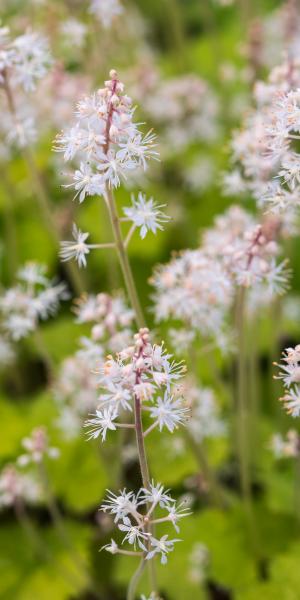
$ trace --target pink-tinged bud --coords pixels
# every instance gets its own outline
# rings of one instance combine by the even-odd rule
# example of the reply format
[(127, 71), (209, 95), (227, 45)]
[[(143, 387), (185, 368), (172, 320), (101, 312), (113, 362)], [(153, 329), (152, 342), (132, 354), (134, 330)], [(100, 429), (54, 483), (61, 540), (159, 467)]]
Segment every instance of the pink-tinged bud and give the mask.
[(258, 242), (261, 245), (265, 245), (267, 240), (266, 241), (266, 237), (264, 235), (260, 235)]
[(145, 365), (145, 362), (143, 358), (141, 357), (139, 358), (138, 358), (135, 364), (136, 368), (137, 369), (139, 370), (144, 369)]
[(109, 133), (111, 139), (115, 139), (118, 136), (119, 132), (118, 128), (114, 125), (113, 124), (110, 128)]
[(99, 324), (97, 325), (95, 325), (92, 329), (92, 333), (91, 331), (92, 338), (94, 341), (98, 340), (102, 338), (104, 333), (103, 326)]
[(117, 94), (113, 94), (111, 97), (111, 103), (115, 106), (117, 106), (118, 105), (120, 100), (118, 95)]
[(110, 78), (113, 80), (119, 79), (118, 78), (117, 71), (115, 69), (111, 69), (109, 73)]
[(273, 255), (277, 254), (278, 250), (278, 246), (276, 242), (274, 241), (269, 241), (265, 248), (268, 253)]
[(124, 84), (121, 82), (119, 80), (116, 86), (116, 90), (118, 93), (122, 93), (124, 90)]

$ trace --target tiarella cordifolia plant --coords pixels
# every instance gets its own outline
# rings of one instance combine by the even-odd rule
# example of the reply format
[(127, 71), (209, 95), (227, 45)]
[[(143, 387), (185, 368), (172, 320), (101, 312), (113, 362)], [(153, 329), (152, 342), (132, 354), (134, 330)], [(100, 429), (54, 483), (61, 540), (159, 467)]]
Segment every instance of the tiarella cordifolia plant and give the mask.
[[(186, 422), (189, 411), (175, 386), (185, 371), (184, 364), (174, 362), (163, 346), (151, 344), (148, 329), (143, 328), (136, 334), (132, 345), (122, 350), (115, 358), (110, 355), (100, 370), (99, 384), (103, 391), (99, 398), (99, 406), (92, 418), (85, 422), (85, 426), (89, 428), (88, 435), (91, 440), (100, 437), (104, 442), (109, 431), (114, 431), (119, 428), (135, 430), (139, 462), (143, 486), (137, 494), (124, 490), (116, 495), (110, 491), (107, 502), (102, 505), (101, 509), (114, 515), (119, 529), (125, 534), (123, 540), (133, 546), (133, 550), (127, 551), (119, 548), (114, 539), (105, 548), (108, 552), (126, 554), (141, 557), (141, 563), (128, 588), (127, 600), (133, 600), (137, 583), (147, 561), (160, 554), (162, 564), (167, 563), (167, 555), (173, 548), (178, 539), (169, 539), (168, 533), (157, 539), (153, 525), (171, 521), (178, 532), (178, 521), (189, 514), (188, 510), (174, 501), (160, 484), (151, 483), (144, 440), (156, 427), (161, 431), (165, 428), (172, 433), (178, 426)], [(154, 511), (159, 508), (163, 510), (163, 516), (154, 517)], [(153, 422), (145, 428), (145, 423), (150, 418)], [(141, 513), (140, 507), (144, 507)]]
[(144, 319), (138, 298), (126, 250), (132, 235), (137, 226), (141, 228), (141, 237), (145, 236), (148, 230), (155, 231), (162, 228), (161, 223), (168, 220), (160, 210), (161, 206), (156, 206), (152, 199), (148, 200), (141, 193), (133, 202), (131, 208), (126, 210), (126, 220), (132, 221), (132, 225), (125, 239), (122, 234), (119, 215), (113, 193), (113, 189), (118, 187), (128, 174), (139, 168), (146, 169), (148, 159), (159, 159), (155, 141), (157, 137), (150, 131), (144, 136), (139, 129), (138, 123), (134, 122), (134, 110), (131, 99), (124, 93), (124, 86), (118, 78), (116, 71), (112, 70), (110, 74), (111, 79), (105, 82), (105, 86), (92, 95), (80, 101), (77, 108), (77, 121), (71, 129), (57, 136), (55, 150), (63, 152), (66, 162), (78, 158), (79, 168), (73, 173), (73, 183), (66, 186), (75, 188), (79, 202), (83, 202), (86, 197), (96, 195), (104, 198), (108, 211), (114, 238), (114, 242), (95, 245), (86, 244), (89, 233), (83, 233), (75, 227), (73, 230), (74, 242), (63, 242), (61, 254), (65, 261), (75, 256), (80, 265), (85, 265), (87, 255), (91, 248), (113, 248), (117, 251), (128, 295), (139, 326), (144, 326)]
[(69, 296), (66, 285), (62, 282), (58, 283), (46, 277), (46, 267), (37, 263), (29, 263), (18, 271), (18, 282), (16, 286), (5, 291), (0, 297), (0, 310), (2, 317), (2, 328), (13, 341), (17, 341), (26, 336), (37, 329), (39, 320), (44, 320), (52, 316), (57, 312), (61, 300), (66, 300)]

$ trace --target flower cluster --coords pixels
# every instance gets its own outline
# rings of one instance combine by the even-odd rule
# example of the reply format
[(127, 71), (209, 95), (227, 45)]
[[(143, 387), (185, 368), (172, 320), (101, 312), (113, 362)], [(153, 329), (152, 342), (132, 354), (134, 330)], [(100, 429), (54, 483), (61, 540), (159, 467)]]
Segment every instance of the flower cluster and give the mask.
[(47, 40), (39, 34), (30, 31), (11, 40), (9, 34), (9, 27), (2, 27), (0, 30), (0, 81), (2, 85), (5, 84), (5, 79), (8, 75), (13, 84), (21, 85), (27, 93), (35, 90), (36, 81), (44, 77), (52, 61), (50, 55)]
[(280, 251), (277, 239), (279, 232), (279, 222), (272, 217), (264, 220), (262, 224), (257, 224), (251, 215), (238, 207), (232, 206), (225, 214), (217, 218), (213, 227), (204, 232), (202, 246), (196, 250), (187, 250), (172, 259), (170, 263), (156, 268), (152, 281), (155, 288), (155, 313), (158, 321), (171, 318), (182, 321), (189, 327), (196, 329), (205, 337), (214, 337), (221, 341), (226, 328), (226, 320), (238, 286), (250, 288), (255, 294), (255, 306), (268, 302), (275, 296), (284, 292), (288, 285), (289, 272), (284, 261), (278, 263), (276, 259)]
[(123, 12), (123, 8), (119, 0), (91, 0), (90, 9), (90, 13), (96, 16), (96, 17), (101, 23), (105, 29), (109, 29), (112, 25), (115, 18), (120, 16)]
[(57, 448), (49, 446), (49, 441), (47, 433), (44, 427), (38, 427), (33, 430), (30, 437), (25, 437), (22, 441), (22, 446), (27, 452), (19, 456), (18, 461), (19, 466), (25, 466), (31, 463), (40, 463), (47, 457), (54, 459), (59, 458), (59, 451)]
[[(180, 396), (177, 389), (173, 389), (173, 385), (181, 378), (185, 370), (184, 364), (174, 362), (162, 345), (151, 345), (148, 329), (142, 329), (134, 337), (133, 345), (129, 346), (118, 353), (116, 357), (109, 356), (100, 371), (99, 384), (103, 391), (99, 397), (99, 406), (93, 418), (86, 421), (85, 426), (89, 428), (88, 435), (90, 439), (100, 437), (105, 441), (108, 430), (114, 430), (118, 427), (135, 427), (135, 425), (127, 422), (126, 417), (127, 413), (132, 413), (137, 403), (141, 405), (142, 412), (152, 419), (152, 423), (144, 433), (144, 437), (156, 427), (161, 431), (164, 427), (172, 432), (181, 424), (185, 423), (189, 410)], [(122, 424), (118, 420), (122, 414), (125, 419)]]
[[(182, 503), (177, 503), (169, 494), (169, 490), (165, 490), (162, 485), (152, 482), (149, 489), (142, 488), (135, 494), (125, 489), (116, 494), (109, 490), (107, 500), (101, 505), (101, 510), (112, 515), (119, 529), (124, 535), (122, 545), (127, 542), (131, 548), (128, 552), (119, 547), (113, 539), (110, 544), (103, 546), (105, 550), (113, 554), (117, 553), (144, 556), (146, 560), (150, 560), (159, 555), (162, 564), (167, 564), (168, 554), (174, 549), (174, 545), (179, 539), (172, 539), (166, 534), (157, 539), (149, 530), (151, 526), (170, 522), (178, 533), (179, 531), (179, 521), (191, 513)], [(155, 511), (161, 512), (157, 519)]]
[(148, 158), (157, 158), (158, 154), (155, 149), (155, 135), (150, 131), (144, 137), (138, 128), (138, 124), (133, 121), (134, 109), (130, 98), (123, 94), (124, 86), (119, 80), (116, 71), (112, 70), (110, 74), (111, 79), (105, 82), (105, 87), (99, 90), (91, 96), (85, 98), (78, 103), (76, 115), (77, 121), (72, 128), (57, 137), (55, 149), (64, 153), (64, 159), (68, 161), (72, 160), (77, 156), (79, 160), (79, 168), (75, 170), (70, 186), (75, 188), (79, 201), (83, 202), (87, 195), (93, 195), (106, 196), (108, 188), (119, 187), (121, 179), (126, 178), (126, 173), (140, 167), (146, 168)]
[(47, 40), (39, 34), (29, 31), (11, 41), (8, 27), (1, 27), (0, 32), (0, 88), (4, 92), (6, 103), (5, 109), (6, 118), (2, 120), (0, 129), (8, 147), (15, 145), (22, 148), (35, 141), (37, 136), (35, 121), (35, 114), (27, 98), (28, 94), (36, 90), (37, 82), (45, 76), (52, 62), (49, 51)]
[(39, 500), (41, 496), (41, 489), (37, 482), (28, 474), (21, 473), (12, 465), (7, 465), (0, 474), (0, 507), (12, 506), (16, 506), (21, 502), (25, 502), (31, 504)]
[(65, 283), (56, 283), (46, 277), (46, 269), (43, 265), (36, 263), (28, 263), (18, 271), (18, 282), (16, 286), (5, 291), (0, 298), (0, 312), (2, 316), (2, 326), (4, 330), (12, 340), (17, 341), (26, 336), (37, 328), (39, 319), (44, 320), (53, 315), (57, 312), (61, 300), (66, 300), (69, 296)]
[[(224, 177), (225, 191), (229, 194), (239, 194), (248, 190), (253, 194), (259, 206), (279, 215), (284, 222), (286, 218), (285, 214), (289, 212), (289, 219), (295, 219), (295, 210), (299, 205), (299, 154), (296, 150), (295, 141), (299, 136), (299, 104), (300, 62), (288, 60), (281, 65), (273, 69), (267, 82), (257, 82), (254, 89), (254, 96), (257, 107), (247, 114), (241, 130), (234, 134), (232, 142), (233, 160), (240, 166)], [(293, 230), (287, 233), (293, 234)]]
[(296, 431), (291, 429), (287, 433), (285, 440), (280, 433), (276, 433), (272, 436), (270, 444), (270, 448), (274, 455), (276, 459), (296, 457), (299, 456), (300, 448), (300, 440), (299, 435)]
[(134, 88), (135, 95), (142, 101), (143, 107), (153, 121), (163, 128), (162, 135), (164, 153), (172, 153), (181, 151), (190, 144), (200, 141), (212, 142), (219, 136), (218, 114), (219, 110), (218, 101), (214, 93), (209, 86), (207, 82), (193, 74), (184, 75), (165, 81), (161, 79), (153, 66), (147, 68), (144, 64), (142, 68), (143, 73), (139, 73)]
[(281, 369), (278, 376), (275, 376), (276, 379), (282, 379), (286, 391), (284, 395), (281, 399), (286, 410), (293, 417), (298, 417), (300, 414), (300, 389), (298, 384), (300, 383), (300, 345), (298, 345), (294, 348), (287, 348), (282, 355), (282, 363), (273, 363)]

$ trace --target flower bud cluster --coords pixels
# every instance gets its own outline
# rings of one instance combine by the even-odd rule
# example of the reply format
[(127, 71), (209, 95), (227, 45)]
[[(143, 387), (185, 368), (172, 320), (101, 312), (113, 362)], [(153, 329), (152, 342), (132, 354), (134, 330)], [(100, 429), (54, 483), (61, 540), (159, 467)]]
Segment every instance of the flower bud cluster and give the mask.
[(34, 429), (29, 437), (25, 437), (22, 441), (22, 446), (27, 452), (21, 455), (20, 455), (17, 462), (21, 466), (25, 466), (31, 463), (40, 463), (47, 457), (53, 459), (59, 458), (59, 451), (57, 448), (49, 446), (49, 441), (47, 433), (44, 427), (38, 427)]
[(155, 135), (150, 131), (144, 137), (138, 128), (138, 124), (133, 121), (134, 110), (131, 98), (124, 94), (124, 84), (119, 80), (115, 70), (110, 70), (111, 79), (105, 82), (105, 87), (100, 89), (91, 96), (85, 98), (78, 103), (76, 115), (78, 120), (71, 129), (57, 136), (55, 150), (63, 152), (65, 161), (71, 161), (76, 157), (79, 161), (79, 168), (74, 171), (73, 182), (69, 186), (74, 187), (81, 203), (87, 195), (97, 195), (105, 197), (107, 188), (114, 188), (120, 185), (121, 179), (126, 178), (126, 173), (141, 167), (145, 170), (148, 158), (157, 158), (158, 154), (155, 149)]

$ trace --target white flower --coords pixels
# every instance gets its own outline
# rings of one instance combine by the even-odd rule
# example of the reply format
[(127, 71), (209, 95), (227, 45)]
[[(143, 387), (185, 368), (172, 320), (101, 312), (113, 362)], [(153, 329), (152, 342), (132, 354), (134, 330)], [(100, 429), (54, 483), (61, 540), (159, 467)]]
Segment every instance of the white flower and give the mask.
[(183, 407), (181, 399), (175, 399), (169, 396), (166, 391), (164, 398), (158, 397), (156, 402), (156, 406), (151, 407), (150, 412), (150, 416), (157, 421), (161, 432), (164, 426), (172, 433), (180, 424), (184, 424), (190, 409)]
[(149, 230), (156, 234), (157, 230), (163, 230), (161, 223), (167, 222), (170, 218), (160, 210), (165, 205), (157, 205), (152, 198), (146, 201), (146, 196), (140, 191), (136, 200), (132, 195), (132, 206), (123, 208), (124, 213), (129, 220), (133, 222), (135, 226), (140, 228), (140, 235), (143, 240)]
[(101, 433), (102, 441), (106, 441), (106, 435), (108, 430), (116, 430), (116, 426), (113, 421), (118, 417), (118, 412), (116, 408), (114, 409), (110, 407), (102, 409), (104, 411), (96, 410), (95, 418), (87, 420), (84, 425), (86, 427), (90, 427), (90, 430), (88, 432), (88, 439), (97, 439)]
[(291, 388), (280, 400), (283, 402), (284, 408), (288, 411), (286, 412), (292, 416), (292, 417), (296, 417), (300, 416), (300, 390), (298, 386), (295, 386), (295, 388)]
[(14, 52), (14, 65), (13, 76), (16, 82), (21, 84), (24, 88), (26, 92), (33, 91), (35, 88), (36, 80), (40, 79), (45, 76), (52, 61), (49, 53), (49, 49), (47, 40), (39, 34), (32, 32), (28, 32), (16, 38), (12, 44), (12, 48)]
[(149, 540), (150, 534), (142, 531), (138, 526), (131, 524), (130, 520), (126, 517), (124, 517), (123, 524), (118, 525), (119, 530), (126, 533), (125, 537), (123, 538), (123, 542), (127, 541), (136, 548), (136, 545), (145, 552), (148, 551), (144, 543)]
[(174, 504), (166, 507), (166, 508), (168, 512), (169, 513), (168, 518), (172, 523), (177, 533), (179, 532), (179, 527), (177, 523), (180, 519), (185, 517), (191, 515), (191, 511), (186, 507), (184, 502), (183, 502), (178, 505)]
[(147, 159), (152, 158), (159, 161), (159, 153), (155, 150), (156, 144), (154, 143), (156, 139), (156, 135), (150, 131), (143, 137), (141, 133), (136, 133), (133, 137), (129, 137), (129, 139), (124, 143), (120, 141), (119, 146), (122, 149), (118, 151), (118, 158), (124, 161), (132, 160), (139, 166), (146, 170), (147, 166)]
[(161, 564), (167, 564), (167, 554), (174, 550), (174, 544), (180, 540), (178, 539), (168, 540), (168, 535), (165, 535), (158, 539), (151, 537), (151, 544), (152, 550), (146, 555), (146, 559), (149, 560), (153, 558), (157, 554), (161, 554)]
[(108, 491), (108, 496), (106, 500), (101, 506), (101, 510), (104, 512), (108, 512), (113, 515), (115, 515), (115, 522), (122, 520), (129, 514), (136, 514), (138, 507), (138, 499), (133, 492), (127, 492), (125, 488), (117, 495), (110, 491)]
[(74, 187), (77, 192), (74, 199), (79, 195), (79, 202), (82, 203), (87, 195), (103, 195), (105, 190), (104, 180), (102, 176), (94, 173), (88, 163), (80, 162), (80, 168), (76, 170), (73, 177), (74, 183), (65, 185), (65, 187)]
[(14, 341), (18, 341), (22, 338), (27, 336), (31, 332), (35, 330), (36, 324), (35, 320), (33, 316), (28, 316), (20, 314), (11, 314), (3, 321), (3, 325), (5, 329)]
[(108, 544), (102, 547), (101, 550), (105, 550), (104, 549), (108, 552), (112, 554), (116, 554), (118, 551), (118, 546), (114, 540), (112, 538), (110, 544)]
[(157, 504), (162, 508), (168, 507), (173, 501), (171, 496), (167, 493), (171, 490), (167, 489), (167, 491), (160, 483), (154, 484), (154, 480), (150, 484), (150, 488), (148, 489), (142, 488), (141, 500), (147, 503), (151, 503), (156, 506)]
[(71, 17), (62, 23), (60, 30), (65, 37), (68, 43), (75, 46), (80, 48), (84, 44), (84, 39), (87, 33), (87, 26), (83, 23), (76, 19)]
[(123, 8), (119, 1), (120, 0), (91, 0), (90, 8), (90, 12), (96, 16), (102, 24), (104, 28), (108, 29), (110, 28), (115, 17), (117, 17), (123, 13)]
[(72, 234), (75, 241), (75, 243), (71, 241), (65, 241), (61, 242), (60, 256), (63, 262), (67, 261), (74, 257), (77, 262), (79, 267), (86, 267), (86, 256), (90, 251), (89, 245), (85, 243), (88, 237), (89, 237), (89, 233), (85, 233), (81, 232), (81, 230), (77, 228), (76, 224), (73, 224)]

